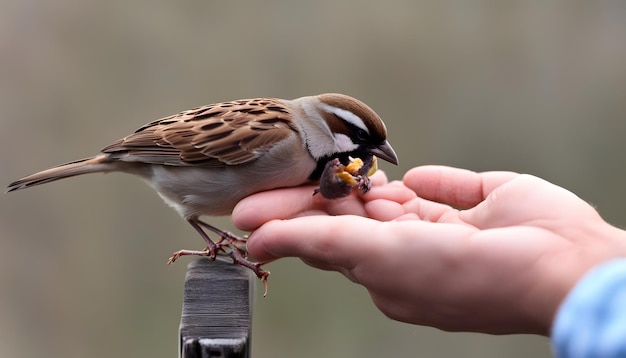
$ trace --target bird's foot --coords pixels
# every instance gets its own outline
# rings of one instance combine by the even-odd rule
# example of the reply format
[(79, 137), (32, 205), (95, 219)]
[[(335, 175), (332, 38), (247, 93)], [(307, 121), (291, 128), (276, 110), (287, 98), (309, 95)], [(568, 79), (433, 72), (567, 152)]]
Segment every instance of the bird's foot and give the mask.
[(263, 263), (248, 261), (246, 252), (236, 247), (232, 247), (232, 248), (229, 254), (232, 259), (234, 264), (237, 264), (245, 267), (253, 271), (263, 284), (265, 289), (263, 297), (267, 296), (268, 290), (268, 284), (267, 280), (270, 274), (270, 272), (261, 268)]
[[(257, 277), (261, 280), (265, 288), (264, 296), (266, 296), (268, 291), (268, 284), (267, 279), (270, 272), (261, 268), (264, 263), (253, 262), (249, 260), (246, 252), (245, 245), (247, 241), (247, 237), (241, 238), (230, 232), (224, 231), (197, 219), (189, 220), (189, 223), (198, 231), (208, 245), (204, 250), (180, 250), (174, 253), (168, 261), (168, 265), (172, 263), (182, 256), (190, 255), (199, 256), (208, 256), (212, 259), (215, 259), (216, 255), (220, 251), (228, 255), (232, 258), (234, 264), (237, 264), (247, 268), (254, 272)], [(214, 243), (203, 229), (203, 228), (211, 231), (219, 235), (219, 239)]]
[(174, 252), (170, 258), (168, 260), (167, 264), (169, 265), (173, 263), (179, 258), (182, 256), (190, 256), (188, 255), (197, 256), (208, 256), (213, 260), (214, 260), (216, 256), (215, 251), (212, 251), (210, 247), (207, 246), (204, 250), (185, 250), (185, 249)]

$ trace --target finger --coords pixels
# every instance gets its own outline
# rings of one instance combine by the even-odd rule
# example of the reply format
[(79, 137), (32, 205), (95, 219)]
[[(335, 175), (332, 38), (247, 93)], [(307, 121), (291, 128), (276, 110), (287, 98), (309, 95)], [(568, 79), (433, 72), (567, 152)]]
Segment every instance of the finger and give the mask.
[(388, 179), (386, 173), (382, 170), (377, 170), (371, 177), (370, 175), (371, 182), (373, 186), (377, 186), (384, 185), (388, 183)]
[(402, 206), (405, 213), (413, 213), (422, 220), (432, 222), (439, 222), (458, 223), (461, 221), (458, 217), (459, 211), (456, 209), (448, 205), (424, 199), (419, 197), (403, 204)]
[[(326, 199), (319, 195), (312, 195), (317, 186), (299, 186), (301, 187), (279, 189), (258, 193), (243, 199), (234, 208), (232, 214), (232, 222), (238, 228), (245, 231), (252, 231), (266, 222), (271, 220), (291, 218), (305, 214), (309, 215), (313, 213), (318, 214), (322, 212), (332, 215), (348, 215), (346, 214), (365, 216), (366, 212), (360, 199), (357, 194), (353, 193), (349, 197), (332, 200)], [(372, 189), (384, 186), (388, 183), (387, 177), (383, 170), (379, 170), (370, 177), (372, 182)], [(402, 196), (412, 195), (405, 190)]]
[(596, 210), (570, 191), (532, 175), (524, 174), (496, 188), (487, 199), (475, 207), (460, 213), (460, 217), (466, 222), (477, 227), (484, 229), (507, 226), (522, 225), (532, 221), (536, 227), (540, 223), (557, 223), (566, 220), (573, 220), (577, 222), (588, 219), (594, 220), (601, 219)]
[(402, 221), (383, 222), (356, 216), (311, 216), (286, 220), (277, 220), (269, 222), (251, 234), (246, 245), (249, 252), (256, 260), (263, 262), (270, 261), (283, 257), (298, 257), (308, 264), (322, 269), (339, 271), (352, 280), (366, 285), (371, 284), (384, 285), (385, 277), (391, 273), (398, 274), (398, 268), (407, 262), (419, 262), (426, 271), (438, 271), (447, 259), (453, 259), (464, 253), (466, 248), (463, 243), (476, 230), (465, 225), (435, 224), (404, 217)]
[(354, 215), (365, 216), (366, 212), (361, 199), (354, 192), (347, 197), (333, 200), (326, 199), (321, 195), (313, 195), (316, 186), (303, 186), (299, 187), (279, 189), (258, 193), (244, 199), (237, 204), (233, 210), (231, 220), (236, 227), (245, 231), (252, 231), (270, 220), (291, 218), (304, 215), (325, 213), (329, 215)]
[(505, 171), (478, 173), (464, 169), (442, 166), (421, 166), (409, 170), (405, 175), (403, 180), (405, 185), (415, 191), (417, 195), (423, 198), (437, 202), (447, 204), (459, 208), (469, 208), (475, 206), (486, 198), (489, 193), (499, 186), (513, 179), (520, 174)]
[(365, 203), (365, 209), (367, 213), (367, 216), (373, 219), (381, 221), (388, 221), (393, 220), (405, 214), (405, 211), (403, 207), (400, 203), (393, 201), (379, 199), (381, 200), (375, 200)]
[(368, 202), (381, 199), (393, 201), (399, 203), (403, 203), (413, 199), (417, 196), (414, 191), (407, 187), (400, 181), (395, 181), (385, 185), (377, 186), (373, 186), (367, 193), (363, 195), (363, 199)]
[(250, 231), (256, 229), (264, 223), (271, 220), (294, 217), (299, 213), (306, 211), (314, 210), (315, 205), (317, 198), (312, 195), (314, 188), (313, 186), (305, 186), (301, 187), (280, 189), (258, 193), (243, 199), (234, 208), (232, 214), (232, 222), (238, 228), (245, 231)]
[(337, 270), (341, 267), (352, 267), (350, 257), (357, 257), (359, 252), (366, 249), (368, 245), (367, 241), (376, 236), (378, 221), (356, 216), (309, 216), (285, 220), (275, 220), (267, 223), (251, 234), (247, 243), (247, 248), (250, 254), (257, 260), (262, 262), (284, 257), (298, 257), (310, 264), (320, 268)]

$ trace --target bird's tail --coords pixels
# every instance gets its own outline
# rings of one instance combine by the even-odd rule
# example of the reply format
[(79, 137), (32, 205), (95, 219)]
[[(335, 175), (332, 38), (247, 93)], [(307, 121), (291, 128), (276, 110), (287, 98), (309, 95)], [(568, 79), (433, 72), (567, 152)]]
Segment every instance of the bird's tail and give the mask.
[(99, 156), (88, 158), (65, 164), (36, 173), (18, 180), (8, 185), (7, 192), (19, 190), (69, 177), (85, 174), (99, 172), (109, 172), (117, 169), (114, 161), (109, 160), (106, 155), (99, 155)]

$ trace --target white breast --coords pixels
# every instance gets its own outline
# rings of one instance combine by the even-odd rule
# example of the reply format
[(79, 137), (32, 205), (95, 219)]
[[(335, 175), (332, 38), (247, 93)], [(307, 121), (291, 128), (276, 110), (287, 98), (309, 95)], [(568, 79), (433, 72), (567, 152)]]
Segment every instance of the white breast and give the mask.
[(297, 186), (307, 183), (309, 176), (316, 168), (316, 163), (307, 151), (284, 150), (279, 147), (275, 147), (257, 160), (249, 164), (219, 167), (183, 166), (168, 166), (156, 165), (152, 166), (152, 175), (148, 182), (168, 204), (178, 211), (185, 219), (205, 215), (212, 216), (229, 215), (236, 203), (245, 197), (257, 192), (283, 187)]

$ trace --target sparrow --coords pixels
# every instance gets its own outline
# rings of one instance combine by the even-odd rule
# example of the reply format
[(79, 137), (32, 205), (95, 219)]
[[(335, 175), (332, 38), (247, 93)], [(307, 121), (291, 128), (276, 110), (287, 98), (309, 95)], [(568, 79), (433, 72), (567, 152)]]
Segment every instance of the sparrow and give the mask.
[[(320, 192), (334, 193), (329, 199), (347, 195), (345, 178), (332, 176), (341, 174), (357, 158), (366, 164), (365, 169), (369, 170), (376, 157), (396, 165), (398, 161), (397, 155), (387, 140), (387, 130), (382, 120), (369, 106), (350, 96), (334, 93), (329, 93), (288, 100), (273, 98), (244, 99), (201, 106), (150, 122), (129, 135), (103, 148), (98, 155), (65, 164), (30, 175), (8, 185), (7, 193), (73, 176), (91, 173), (123, 172), (133, 174), (143, 179), (199, 233), (208, 246), (203, 250), (182, 250), (175, 252), (167, 264), (184, 255), (202, 255), (214, 259), (219, 250), (229, 254), (235, 263), (250, 268), (267, 288), (268, 271), (261, 268), (262, 263), (249, 261), (245, 250), (238, 248), (246, 241), (200, 220), (200, 216), (215, 216), (228, 215), (240, 200), (257, 192), (318, 182), (324, 176), (327, 189)], [(350, 170), (361, 181), (365, 173), (356, 173), (360, 168)], [(207, 230), (220, 236), (216, 242), (211, 239)], [(364, 192), (363, 186), (354, 182), (350, 187), (357, 186)], [(343, 187), (333, 189), (334, 182)]]

